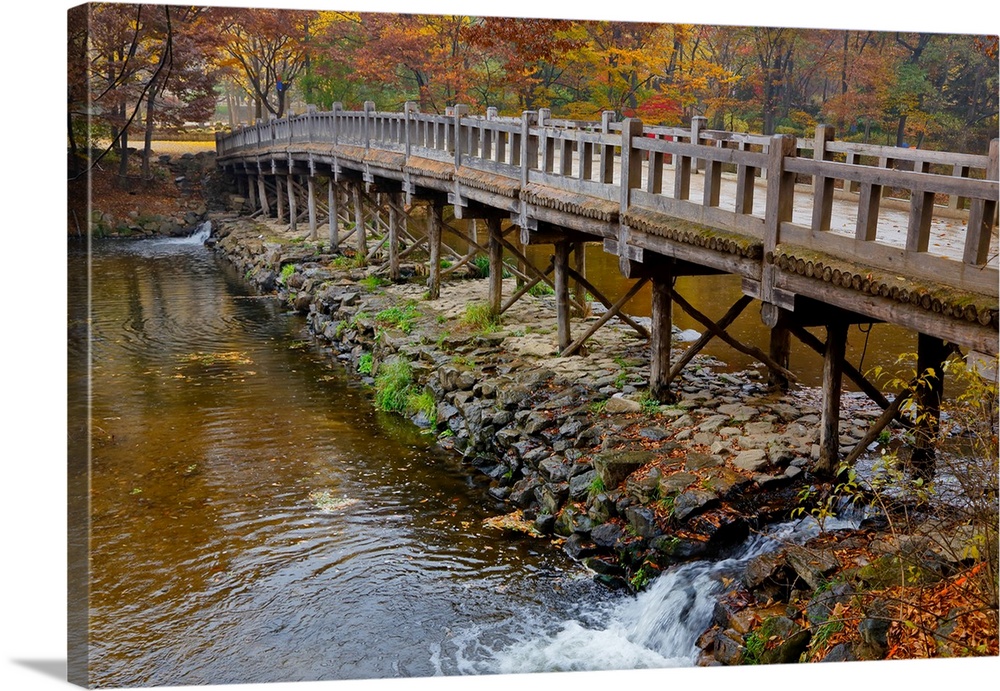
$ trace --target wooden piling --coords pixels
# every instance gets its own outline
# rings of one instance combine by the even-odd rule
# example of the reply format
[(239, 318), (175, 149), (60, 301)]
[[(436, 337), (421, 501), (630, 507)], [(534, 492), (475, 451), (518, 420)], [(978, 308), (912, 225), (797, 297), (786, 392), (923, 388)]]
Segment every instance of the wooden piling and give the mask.
[[(770, 327), (769, 342), (769, 355), (775, 362), (787, 369), (790, 363), (791, 342), (787, 311), (776, 307), (776, 319), (774, 325)], [(769, 369), (768, 381), (770, 386), (783, 391), (787, 391), (791, 382), (778, 371)]]
[(405, 222), (405, 218), (399, 212), (398, 208), (402, 203), (400, 193), (391, 193), (389, 197), (389, 205), (388, 214), (389, 218), (388, 241), (389, 267), (389, 277), (391, 281), (396, 282), (400, 281), (399, 244), (400, 226)]
[(845, 356), (848, 325), (843, 322), (833, 322), (826, 327), (827, 337), (824, 358), (822, 384), (823, 393), (820, 434), (820, 454), (815, 466), (816, 473), (829, 476), (834, 474), (839, 460), (839, 420), (843, 365)]
[(277, 219), (279, 223), (284, 223), (285, 215), (285, 202), (284, 198), (285, 194), (285, 188), (278, 175), (275, 176), (276, 206)]
[(297, 230), (297, 218), (296, 197), (294, 187), (294, 177), (290, 171), (286, 177), (290, 230), (295, 231)]
[(652, 277), (651, 300), (651, 315), (652, 319), (650, 349), (650, 395), (662, 403), (669, 402), (672, 398), (669, 391), (672, 332), (672, 290), (674, 277), (671, 268), (665, 264), (656, 269)]
[(271, 212), (267, 197), (264, 175), (257, 175), (258, 194), (260, 202), (260, 207), (265, 217), (269, 217)]
[(318, 236), (317, 229), (317, 216), (315, 194), (315, 184), (313, 175), (307, 175), (307, 200), (309, 223), (309, 240), (316, 240)]
[(258, 209), (257, 188), (257, 183), (256, 176), (251, 174), (247, 178), (247, 188), (251, 211), (255, 213)]
[(429, 250), (428, 299), (435, 300), (440, 297), (441, 279), (441, 268), (440, 264), (443, 206), (439, 201), (435, 200), (428, 205), (428, 225), (427, 230)]
[(328, 233), (331, 251), (335, 252), (339, 250), (339, 229), (338, 206), (338, 196), (332, 172), (328, 182), (328, 217), (329, 229)]
[(558, 349), (563, 352), (571, 343), (570, 315), (568, 281), (568, 275), (570, 243), (564, 239), (555, 243), (554, 248), (554, 283), (557, 318)]
[(503, 250), (501, 224), (500, 216), (491, 216), (486, 219), (488, 234), (489, 266), (489, 306), (491, 316), (494, 320), (500, 315), (502, 304), (502, 285), (504, 265), (503, 260)]
[(367, 257), (367, 236), (363, 208), (361, 182), (356, 180), (352, 186), (352, 191), (354, 211), (356, 236), (355, 239), (357, 257), (362, 258)]

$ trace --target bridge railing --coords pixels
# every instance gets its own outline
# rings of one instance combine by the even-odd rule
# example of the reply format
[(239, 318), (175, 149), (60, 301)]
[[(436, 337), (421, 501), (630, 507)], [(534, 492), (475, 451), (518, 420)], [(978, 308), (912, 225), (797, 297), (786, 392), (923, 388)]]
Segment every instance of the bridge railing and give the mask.
[(456, 160), (456, 167), (465, 166), (515, 179), (520, 179), (520, 154), (521, 120), (517, 118), (499, 117), (496, 108), (489, 108), (485, 116), (468, 115), (458, 108)]
[[(785, 185), (780, 209), (776, 210), (774, 243), (787, 243), (823, 251), (870, 266), (918, 279), (945, 283), (961, 290), (997, 295), (1000, 278), (995, 265), (991, 266), (990, 244), (998, 203), (998, 140), (993, 140), (983, 168), (989, 179), (971, 179), (953, 175), (892, 169), (831, 161), (815, 156), (811, 159), (792, 155), (772, 159), (771, 169), (782, 176), (807, 175), (813, 178), (813, 192), (807, 199), (812, 213), (805, 222), (793, 220), (792, 210), (795, 199), (794, 185)], [(962, 228), (948, 245), (934, 250), (931, 240), (936, 198), (968, 198), (970, 210)], [(908, 190), (909, 210), (905, 229), (900, 228), (892, 239), (885, 223), (879, 223), (881, 191), (886, 186)], [(831, 233), (835, 201), (832, 193), (838, 180), (846, 187), (856, 185), (860, 191), (859, 203), (841, 206), (853, 221), (853, 234)]]
[[(348, 145), (403, 152), (407, 155), (445, 161), (532, 184), (609, 201), (620, 201), (620, 210), (647, 209), (679, 219), (760, 238), (771, 248), (782, 242), (805, 246), (913, 277), (946, 282), (961, 289), (997, 294), (998, 276), (989, 248), (997, 211), (997, 144), (994, 140), (988, 157), (834, 141), (832, 127), (818, 126), (814, 138), (772, 137), (707, 129), (705, 118), (694, 118), (690, 128), (643, 126), (637, 119), (616, 122), (609, 112), (598, 122), (553, 119), (547, 110), (527, 111), (520, 118), (498, 117), (494, 109), (484, 115), (470, 115), (466, 106), (456, 105), (443, 115), (419, 113), (412, 103), (401, 112), (378, 112), (368, 102), (362, 111), (311, 112), (241, 128), (216, 140), (219, 155), (308, 144)], [(933, 220), (946, 208), (969, 210), (949, 217), (951, 224), (965, 224), (947, 248), (936, 247), (932, 239)], [(899, 190), (909, 210), (903, 228), (896, 229), (884, 220), (886, 190)], [(813, 186), (810, 198), (796, 192), (795, 183), (807, 181)], [(853, 195), (854, 203), (844, 202), (844, 191)]]
[[(732, 133), (722, 136), (718, 133), (682, 132), (673, 131), (665, 135), (659, 128), (641, 129), (641, 136), (631, 138), (631, 148), (646, 162), (639, 178), (632, 176), (629, 185), (629, 203), (687, 221), (706, 224), (759, 238), (763, 238), (764, 206), (760, 202), (761, 194), (756, 194), (755, 177), (768, 166), (767, 145), (758, 139)], [(723, 170), (727, 165), (736, 171), (736, 188), (723, 199)], [(693, 182), (699, 163), (703, 169), (700, 179), (700, 193), (692, 200)], [(668, 171), (672, 176), (672, 181), (667, 178)]]

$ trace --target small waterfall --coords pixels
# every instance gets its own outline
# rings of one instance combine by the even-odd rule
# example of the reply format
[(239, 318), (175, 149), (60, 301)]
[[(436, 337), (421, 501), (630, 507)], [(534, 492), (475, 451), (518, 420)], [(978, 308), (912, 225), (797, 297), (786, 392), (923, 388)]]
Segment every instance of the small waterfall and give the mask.
[(190, 235), (180, 240), (181, 243), (199, 244), (204, 244), (206, 240), (210, 237), (212, 230), (212, 225), (211, 221), (205, 221)]
[[(550, 671), (588, 671), (691, 666), (696, 662), (698, 637), (710, 626), (716, 601), (725, 588), (724, 579), (737, 578), (751, 559), (792, 542), (801, 543), (821, 532), (821, 527), (811, 516), (801, 520), (773, 526), (767, 533), (753, 536), (735, 550), (729, 558), (717, 561), (696, 561), (680, 565), (659, 576), (648, 589), (634, 596), (594, 605), (594, 609), (578, 618), (547, 626), (537, 621), (514, 643), (498, 649), (478, 650), (488, 658), (481, 663), (472, 662), (459, 655), (459, 670), (466, 673), (524, 673)], [(829, 518), (822, 527), (822, 531), (858, 527), (859, 516), (849, 516), (842, 519)]]

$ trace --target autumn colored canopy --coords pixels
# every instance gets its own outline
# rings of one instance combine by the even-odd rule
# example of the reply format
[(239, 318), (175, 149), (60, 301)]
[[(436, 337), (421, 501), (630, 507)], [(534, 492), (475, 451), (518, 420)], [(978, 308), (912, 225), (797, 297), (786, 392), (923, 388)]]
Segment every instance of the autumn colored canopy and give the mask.
[(998, 64), (996, 36), (877, 31), (715, 26), (608, 21), (485, 17), (97, 4), (70, 13), (69, 55), (86, 53), (85, 69), (70, 74), (71, 146), (74, 117), (87, 113), (117, 141), (124, 143), (137, 128), (186, 120), (232, 125), (303, 109), (307, 104), (326, 110), (336, 101), (353, 110), (370, 99), (382, 110), (399, 110), (405, 101), (416, 101), (423, 112), (443, 112), (447, 106), (462, 102), (478, 113), (493, 105), (504, 115), (544, 107), (563, 118), (597, 120), (605, 110), (659, 124), (678, 125), (704, 114), (714, 129), (807, 135), (818, 121), (835, 125), (840, 138), (903, 146), (982, 152), (997, 131)]

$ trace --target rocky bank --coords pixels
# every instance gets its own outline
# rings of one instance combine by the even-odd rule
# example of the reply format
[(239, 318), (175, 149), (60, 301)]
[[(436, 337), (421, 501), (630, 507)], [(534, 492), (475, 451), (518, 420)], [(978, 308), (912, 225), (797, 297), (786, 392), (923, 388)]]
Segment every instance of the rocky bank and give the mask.
[[(811, 462), (818, 457), (819, 392), (805, 389), (787, 393), (770, 391), (759, 371), (729, 372), (722, 361), (698, 355), (675, 383), (678, 402), (663, 406), (647, 397), (648, 345), (624, 325), (607, 324), (588, 344), (585, 357), (556, 357), (553, 297), (526, 296), (494, 324), (481, 317), (487, 286), (472, 270), (443, 284), (440, 300), (427, 301), (422, 279), (390, 284), (375, 273), (271, 223), (232, 219), (220, 224), (213, 245), (260, 291), (273, 293), (307, 318), (310, 332), (353, 372), (371, 385), (375, 404), (402, 413), (490, 479), (489, 493), (497, 508), (494, 528), (552, 540), (609, 587), (639, 590), (671, 565), (691, 559), (714, 559), (770, 523), (817, 510), (833, 488), (810, 474)], [(701, 665), (883, 658), (889, 651), (889, 622), (882, 599), (859, 596), (900, 571), (900, 550), (886, 540), (877, 520), (845, 535), (826, 534), (804, 545), (793, 544), (755, 559), (741, 577), (728, 584), (711, 628), (699, 639)], [(846, 400), (841, 442), (845, 452), (858, 442), (880, 409), (859, 397)], [(959, 566), (940, 553), (928, 563), (926, 550), (915, 557), (921, 576), (945, 578)], [(403, 275), (417, 277), (421, 266), (409, 265)]]

